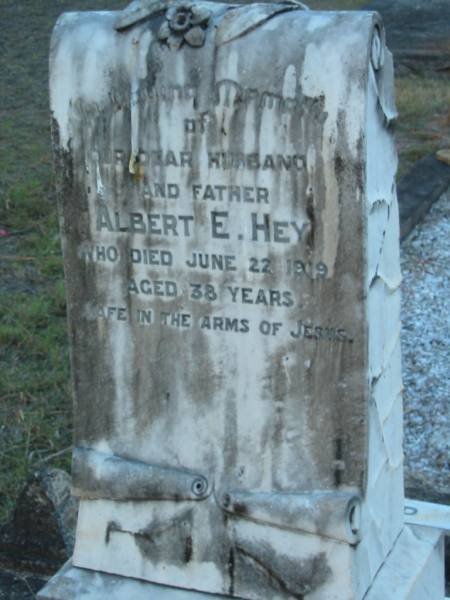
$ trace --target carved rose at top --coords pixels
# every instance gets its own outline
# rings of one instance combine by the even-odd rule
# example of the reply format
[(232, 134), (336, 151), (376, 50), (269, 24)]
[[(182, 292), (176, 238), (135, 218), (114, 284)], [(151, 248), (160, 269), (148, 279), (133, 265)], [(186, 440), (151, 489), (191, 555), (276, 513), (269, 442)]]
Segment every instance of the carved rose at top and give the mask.
[(170, 48), (179, 49), (184, 42), (193, 47), (200, 47), (204, 44), (206, 35), (205, 31), (211, 14), (211, 11), (203, 7), (190, 4), (179, 4), (168, 9), (166, 13), (166, 20), (162, 25), (158, 34), (159, 40), (166, 43)]

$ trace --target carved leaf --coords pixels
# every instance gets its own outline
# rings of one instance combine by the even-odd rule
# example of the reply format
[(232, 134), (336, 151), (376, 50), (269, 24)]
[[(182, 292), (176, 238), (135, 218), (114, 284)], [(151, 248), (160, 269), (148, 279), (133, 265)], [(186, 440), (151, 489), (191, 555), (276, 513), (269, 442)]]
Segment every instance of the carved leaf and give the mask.
[(205, 39), (205, 33), (200, 26), (196, 26), (189, 30), (184, 36), (186, 42), (193, 47), (200, 47), (204, 45)]
[(168, 47), (172, 50), (178, 50), (182, 45), (184, 40), (183, 36), (174, 34), (171, 34), (167, 40)]
[(274, 16), (285, 11), (294, 10), (300, 7), (295, 4), (286, 4), (274, 5), (254, 4), (256, 5), (243, 6), (230, 11), (225, 15), (217, 29), (216, 40), (216, 45), (219, 46), (231, 41), (241, 36), (262, 24)]
[(212, 14), (212, 11), (208, 9), (203, 6), (198, 6), (194, 4), (191, 8), (192, 16), (192, 25), (199, 25), (207, 23)]
[(116, 21), (114, 26), (117, 31), (121, 31), (140, 22), (141, 21), (166, 10), (169, 4), (169, 0), (135, 0), (122, 11), (121, 11)]
[(161, 26), (158, 33), (158, 39), (161, 41), (166, 41), (169, 37), (171, 35), (171, 31), (169, 25), (167, 21), (164, 21), (164, 22)]

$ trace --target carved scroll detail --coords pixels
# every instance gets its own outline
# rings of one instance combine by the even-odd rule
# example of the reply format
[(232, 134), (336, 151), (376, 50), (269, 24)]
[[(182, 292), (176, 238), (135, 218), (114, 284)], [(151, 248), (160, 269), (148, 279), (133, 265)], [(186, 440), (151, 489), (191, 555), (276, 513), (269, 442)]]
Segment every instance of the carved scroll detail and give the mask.
[(72, 473), (73, 481), (73, 494), (82, 499), (139, 500), (203, 500), (209, 495), (208, 482), (202, 475), (183, 470), (148, 464), (140, 461), (132, 460), (83, 448), (74, 448), (73, 455)]
[(232, 491), (223, 493), (219, 501), (223, 510), (235, 516), (264, 524), (296, 531), (302, 531), (352, 544), (358, 543), (360, 536), (360, 499), (357, 494), (352, 492), (316, 491), (309, 493), (291, 493), (249, 492)]

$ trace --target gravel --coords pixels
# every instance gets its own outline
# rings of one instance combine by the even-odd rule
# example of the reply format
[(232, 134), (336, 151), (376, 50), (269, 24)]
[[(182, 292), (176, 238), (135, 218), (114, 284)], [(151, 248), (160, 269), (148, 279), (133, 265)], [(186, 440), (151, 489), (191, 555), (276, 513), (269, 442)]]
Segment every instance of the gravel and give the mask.
[(450, 289), (449, 282), (450, 252), (450, 190), (433, 206), (421, 224), (416, 227), (408, 239), (402, 244), (401, 257), (403, 275), (402, 294), (402, 351), (403, 355), (405, 483), (407, 496), (450, 504), (450, 413), (449, 409), (450, 389)]

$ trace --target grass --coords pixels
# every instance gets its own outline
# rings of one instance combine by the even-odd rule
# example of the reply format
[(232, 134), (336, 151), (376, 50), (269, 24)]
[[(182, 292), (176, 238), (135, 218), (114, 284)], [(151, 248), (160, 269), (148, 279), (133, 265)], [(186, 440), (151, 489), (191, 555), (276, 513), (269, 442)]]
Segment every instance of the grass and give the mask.
[[(42, 141), (42, 148), (26, 147), (30, 157), (26, 164), (32, 167), (19, 173), (14, 163), (14, 150), (0, 162), (1, 169), (10, 179), (6, 185), (0, 206), (0, 223), (2, 228), (15, 235), (0, 238), (0, 398), (0, 521), (5, 519), (19, 490), (30, 471), (44, 465), (49, 457), (71, 443), (71, 420), (68, 358), (62, 261), (54, 200), (51, 193), (52, 181), (48, 142)], [(68, 469), (68, 455), (58, 455), (50, 464)], [(39, 163), (43, 156), (48, 156), (45, 168)], [(2, 138), (6, 137), (4, 128), (1, 128)], [(33, 154), (38, 159), (34, 165)]]
[[(71, 444), (69, 376), (64, 293), (63, 283), (60, 279), (51, 281), (33, 294), (15, 293), (0, 293), (0, 407), (0, 458), (2, 465), (0, 472), (0, 520), (6, 516), (25, 476), (32, 470), (44, 464), (50, 455)], [(60, 458), (53, 462), (52, 466), (69, 467), (67, 459)]]
[(445, 109), (450, 110), (450, 88), (448, 77), (439, 77), (430, 75), (426, 77), (401, 77), (397, 79), (397, 101), (404, 119), (411, 123), (426, 120)]
[[(42, 182), (20, 182), (10, 187), (7, 201), (0, 212), (0, 224), (10, 232), (24, 232), (20, 235), (0, 238), (0, 276), (2, 283), (0, 294), (0, 424), (0, 521), (5, 518), (28, 473), (44, 464), (50, 456), (71, 445), (71, 416), (64, 288), (60, 247), (54, 203), (47, 200)], [(52, 466), (68, 468), (68, 455), (61, 455), (51, 462)]]
[(368, 0), (304, 0), (304, 3), (310, 8), (316, 10), (357, 10), (362, 8), (366, 3), (367, 5)]
[(447, 75), (425, 74), (406, 77), (398, 77), (396, 81), (396, 95), (399, 118), (397, 125), (397, 139), (400, 158), (399, 176), (405, 174), (417, 160), (442, 148), (450, 146), (450, 88)]
[[(47, 85), (47, 57), (50, 31), (60, 12), (69, 10), (119, 8), (127, 4), (127, 0), (1, 0), (2, 16), (0, 23), (0, 206), (0, 228), (12, 234), (0, 239), (0, 522), (6, 518), (25, 479), (31, 471), (43, 465), (69, 469), (72, 422), (63, 274), (52, 174)], [(450, 90), (444, 78), (424, 75), (397, 79), (397, 97), (400, 114), (398, 129), (401, 173), (405, 172), (414, 161), (448, 142), (445, 127), (450, 101)], [(359, 0), (310, 0), (307, 4), (316, 9), (357, 9), (366, 2)]]
[(39, 0), (1, 0), (0, 43), (0, 230), (7, 231), (9, 236), (0, 235), (0, 523), (6, 519), (21, 488), (30, 472), (43, 466), (49, 466), (69, 469), (72, 438), (72, 417), (63, 273), (53, 182), (47, 85), (48, 77), (47, 68), (50, 31), (61, 11), (92, 9), (121, 8), (127, 4), (126, 0), (53, 0), (46, 2)]

